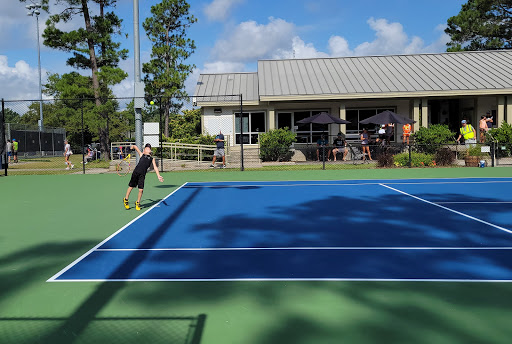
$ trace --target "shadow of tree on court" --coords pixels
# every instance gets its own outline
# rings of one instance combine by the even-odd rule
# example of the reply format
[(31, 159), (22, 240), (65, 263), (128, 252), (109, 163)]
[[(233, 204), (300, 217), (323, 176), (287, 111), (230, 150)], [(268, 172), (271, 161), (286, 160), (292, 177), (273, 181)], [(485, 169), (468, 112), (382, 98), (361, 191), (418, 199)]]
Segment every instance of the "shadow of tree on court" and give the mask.
[(48, 243), (26, 248), (0, 257), (0, 296), (0, 300), (9, 298), (13, 294), (24, 288), (30, 284), (45, 281), (58, 271), (56, 267), (61, 261), (62, 257), (77, 256), (83, 252), (84, 248), (91, 247), (95, 243), (88, 241), (79, 241), (81, 242), (65, 243), (60, 244), (54, 243)]
[[(255, 337), (241, 337), (251, 343), (377, 343), (459, 343), (478, 342), (507, 343), (512, 335), (512, 329), (503, 315), (512, 307), (512, 300), (506, 297), (512, 290), (511, 283), (483, 283), (393, 282), (291, 281), (259, 282), (243, 282), (155, 283), (150, 289), (138, 285), (126, 290), (126, 301), (141, 307), (149, 305), (160, 308), (185, 309), (209, 305), (210, 320), (209, 338), (216, 343), (232, 342), (244, 332), (252, 333)], [(211, 242), (210, 247), (238, 247), (250, 241), (253, 247), (302, 246), (350, 246), (357, 247), (380, 246), (412, 246), (461, 247), (512, 246), (512, 235), (481, 223), (472, 232), (461, 225), (460, 216), (442, 209), (399, 196), (376, 197), (364, 200), (339, 195), (291, 206), (283, 206), (267, 209), (268, 215), (255, 216), (245, 213), (224, 216), (218, 221), (201, 223), (191, 228), (191, 235), (207, 232)], [(200, 262), (206, 270), (224, 268), (206, 259)], [(493, 198), (469, 197), (463, 201), (472, 202), (497, 201)], [(444, 194), (443, 202), (460, 201), (458, 194)], [(215, 308), (227, 308), (233, 312), (215, 312)], [(339, 264), (357, 264), (357, 261), (340, 261)], [(398, 270), (402, 262), (398, 260), (392, 263)], [(477, 217), (485, 214), (470, 212)], [(420, 203), (424, 212), (418, 212)], [(508, 228), (508, 223), (498, 223)]]
[[(183, 317), (169, 316), (157, 317), (167, 320), (159, 331), (149, 331), (143, 326), (139, 329), (131, 327), (131, 332), (126, 330), (122, 333), (109, 329), (95, 333), (88, 333), (92, 324), (101, 319), (99, 316), (118, 294), (127, 286), (128, 282), (107, 282), (99, 284), (95, 289), (79, 306), (73, 313), (43, 337), (42, 343), (64, 343), (68, 344), (82, 341), (86, 338), (98, 337), (103, 342), (107, 343), (119, 341), (122, 334), (122, 343), (156, 343), (181, 342), (185, 344), (199, 344), (201, 340), (206, 314), (201, 314), (191, 317), (184, 317), (191, 321), (187, 328), (187, 332), (179, 338), (175, 340), (161, 334), (165, 327), (171, 332), (178, 332), (175, 328)], [(154, 245), (171, 225), (184, 209), (187, 208), (200, 191), (199, 188), (184, 201), (176, 211), (170, 214), (162, 224), (144, 241), (144, 245), (150, 246)], [(145, 258), (145, 252), (143, 255), (131, 253), (106, 280), (112, 280), (129, 270), (135, 270)], [(130, 320), (140, 322), (155, 320), (156, 317), (130, 314)], [(138, 334), (145, 333), (143, 337)], [(91, 338), (86, 340), (94, 342)]]

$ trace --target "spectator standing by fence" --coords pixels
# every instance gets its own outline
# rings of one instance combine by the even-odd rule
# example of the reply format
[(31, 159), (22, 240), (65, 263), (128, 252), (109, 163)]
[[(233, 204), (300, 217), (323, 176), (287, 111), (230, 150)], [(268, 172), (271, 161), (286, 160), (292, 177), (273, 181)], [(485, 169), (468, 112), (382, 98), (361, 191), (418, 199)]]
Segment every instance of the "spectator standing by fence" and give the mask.
[[(481, 119), (479, 122), (480, 142), (480, 143), (484, 143), (486, 134), (489, 129), (488, 122), (493, 122), (492, 116), (490, 119), (488, 116), (482, 114)], [(487, 115), (490, 115), (490, 112), (487, 112)]]
[(64, 142), (65, 145), (64, 150), (65, 161), (66, 165), (67, 165), (66, 170), (69, 170), (73, 168), (74, 166), (70, 161), (70, 156), (73, 154), (71, 149), (70, 145), (66, 139)]
[(17, 139), (13, 139), (12, 145), (13, 161), (15, 163), (19, 162), (18, 161), (18, 145), (19, 143), (15, 140)]
[(365, 152), (368, 154), (369, 160), (373, 160), (372, 159), (369, 147), (369, 142), (370, 136), (367, 129), (365, 128), (361, 134), (360, 138), (362, 147), (363, 155), (363, 160), (366, 160), (365, 153)]
[(407, 123), (403, 125), (403, 139), (404, 143), (406, 140), (407, 145), (409, 145), (409, 141), (411, 133), (412, 128), (411, 124)]
[(463, 137), (465, 141), (466, 144), (476, 144), (476, 132), (474, 128), (473, 128), (471, 124), (468, 124), (466, 120), (462, 120), (461, 122), (462, 126), (460, 129), (460, 133), (457, 139), (457, 142), (459, 142), (461, 137)]
[(12, 150), (12, 144), (10, 140), (7, 140), (6, 146), (6, 150), (8, 158), (8, 164), (12, 163), (11, 162)]
[(220, 130), (219, 133), (215, 138), (214, 141), (216, 143), (216, 147), (211, 165), (209, 166), (214, 169), (217, 156), (218, 156), (222, 158), (222, 168), (226, 167), (225, 155), (224, 142), (224, 136)]

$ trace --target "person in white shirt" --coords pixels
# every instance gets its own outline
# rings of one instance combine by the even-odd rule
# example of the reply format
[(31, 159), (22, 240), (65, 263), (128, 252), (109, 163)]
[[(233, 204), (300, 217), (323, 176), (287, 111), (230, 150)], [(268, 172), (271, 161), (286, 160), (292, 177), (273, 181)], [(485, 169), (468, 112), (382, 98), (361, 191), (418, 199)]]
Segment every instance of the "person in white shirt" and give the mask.
[(70, 145), (66, 139), (64, 142), (65, 145), (64, 150), (65, 161), (66, 165), (67, 165), (66, 170), (69, 170), (73, 168), (74, 166), (70, 161), (69, 157), (73, 154), (71, 149)]

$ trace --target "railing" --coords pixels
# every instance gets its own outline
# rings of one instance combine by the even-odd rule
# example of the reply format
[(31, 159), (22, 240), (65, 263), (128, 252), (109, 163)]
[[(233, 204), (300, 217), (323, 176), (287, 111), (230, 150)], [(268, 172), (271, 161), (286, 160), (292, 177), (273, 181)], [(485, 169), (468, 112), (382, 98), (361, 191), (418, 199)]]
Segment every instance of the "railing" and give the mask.
[[(177, 142), (172, 143), (170, 142), (164, 142), (161, 144), (162, 152), (157, 154), (158, 157), (162, 156), (165, 160), (178, 161), (188, 160), (189, 161), (193, 160), (199, 162), (203, 161), (204, 158), (211, 158), (217, 145), (192, 144)], [(134, 142), (111, 142), (111, 160), (122, 159), (127, 155), (130, 150), (130, 147), (136, 143)], [(228, 157), (230, 153), (230, 145), (225, 145), (225, 153)], [(186, 159), (186, 157), (192, 157), (193, 155), (194, 159)], [(160, 145), (152, 148), (160, 149)], [(225, 141), (229, 142), (229, 138), (227, 135), (228, 139)]]

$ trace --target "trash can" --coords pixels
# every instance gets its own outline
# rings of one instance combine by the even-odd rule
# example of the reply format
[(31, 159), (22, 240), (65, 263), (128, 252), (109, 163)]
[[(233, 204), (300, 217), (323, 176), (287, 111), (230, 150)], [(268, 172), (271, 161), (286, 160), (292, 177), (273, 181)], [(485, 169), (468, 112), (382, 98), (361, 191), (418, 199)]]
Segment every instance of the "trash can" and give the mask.
[(480, 160), (479, 166), (480, 168), (484, 168), (486, 163), (485, 160)]

